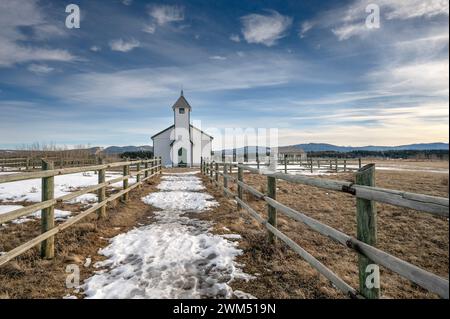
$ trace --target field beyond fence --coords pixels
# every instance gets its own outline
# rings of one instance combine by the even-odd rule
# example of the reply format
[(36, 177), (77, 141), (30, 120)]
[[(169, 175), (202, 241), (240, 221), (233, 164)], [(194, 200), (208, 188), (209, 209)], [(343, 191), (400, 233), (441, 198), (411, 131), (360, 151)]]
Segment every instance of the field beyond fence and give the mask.
[[(37, 245), (41, 244), (41, 258), (52, 259), (55, 255), (55, 235), (71, 226), (96, 211), (98, 218), (108, 218), (106, 208), (107, 204), (119, 199), (127, 202), (129, 192), (138, 187), (154, 176), (161, 173), (162, 167), (160, 158), (142, 160), (117, 162), (105, 164), (101, 161), (98, 165), (57, 169), (52, 161), (43, 160), (40, 166), (43, 170), (23, 173), (0, 175), (0, 184), (4, 183), (42, 178), (42, 201), (38, 203), (11, 211), (0, 215), (0, 224), (11, 221), (17, 218), (28, 215), (41, 209), (41, 234), (21, 245), (5, 253), (0, 256), (0, 266), (20, 255)], [(98, 175), (98, 184), (71, 193), (54, 199), (54, 180), (55, 176), (86, 172), (96, 171)], [(71, 200), (82, 195), (97, 191), (98, 202), (94, 205), (59, 225), (55, 225), (54, 206), (58, 203)], [(122, 169), (123, 176), (106, 181), (106, 173), (107, 169)], [(106, 197), (106, 187), (119, 182), (123, 182), (123, 189)], [(128, 180), (136, 176), (136, 183), (130, 185)]]
[[(267, 228), (269, 243), (275, 243), (277, 239), (281, 240), (297, 253), (315, 269), (333, 283), (336, 288), (353, 298), (380, 298), (380, 290), (375, 280), (383, 281), (379, 276), (379, 265), (386, 268), (427, 290), (443, 298), (449, 299), (449, 283), (447, 278), (443, 278), (396, 257), (377, 248), (377, 227), (375, 202), (379, 202), (415, 210), (419, 212), (441, 217), (448, 218), (449, 199), (445, 198), (374, 187), (375, 168), (373, 164), (364, 166), (355, 173), (355, 183), (337, 180), (297, 175), (290, 175), (279, 172), (270, 171), (265, 167), (261, 169), (239, 163), (230, 163), (203, 161), (201, 171), (213, 183), (223, 190), (224, 194), (236, 200), (238, 207), (246, 211)], [(283, 180), (290, 183), (308, 185), (322, 189), (340, 192), (356, 198), (356, 238), (348, 235), (304, 214), (278, 202), (276, 198), (277, 180)], [(277, 216), (278, 212), (303, 224), (309, 228), (331, 239), (358, 254), (359, 284), (357, 288), (352, 287), (331, 270), (277, 228)], [(244, 171), (250, 174), (259, 174), (267, 177), (266, 193), (244, 183)], [(263, 217), (245, 201), (243, 195), (244, 191), (252, 195), (257, 199), (266, 203), (268, 215), (267, 220)], [(233, 193), (230, 189), (233, 182), (237, 192)]]

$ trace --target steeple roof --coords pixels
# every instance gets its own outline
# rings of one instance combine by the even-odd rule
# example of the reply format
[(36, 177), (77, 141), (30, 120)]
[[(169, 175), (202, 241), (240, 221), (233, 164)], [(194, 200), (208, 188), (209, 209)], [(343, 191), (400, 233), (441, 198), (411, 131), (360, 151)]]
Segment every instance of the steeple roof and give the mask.
[(180, 96), (173, 106), (172, 108), (174, 109), (179, 107), (183, 108), (187, 108), (191, 109), (191, 107), (187, 101), (184, 96), (183, 91), (181, 91), (181, 95)]

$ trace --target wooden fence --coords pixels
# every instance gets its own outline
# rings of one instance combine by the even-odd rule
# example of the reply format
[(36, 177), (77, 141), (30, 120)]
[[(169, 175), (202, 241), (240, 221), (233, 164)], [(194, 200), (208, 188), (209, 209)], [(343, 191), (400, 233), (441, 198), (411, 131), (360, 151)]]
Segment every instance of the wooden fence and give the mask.
[[(313, 173), (315, 171), (344, 172), (349, 172), (356, 171), (363, 166), (361, 158), (317, 158), (305, 157), (307, 158), (298, 157), (292, 158), (286, 154), (277, 159), (277, 170), (286, 173), (289, 171), (305, 171)], [(244, 160), (243, 164), (251, 165), (258, 169), (269, 166), (271, 158), (266, 156), (261, 162), (260, 157), (256, 157), (254, 161)], [(222, 156), (218, 160), (223, 163), (225, 162), (237, 164), (237, 156), (232, 157), (230, 156), (226, 157)], [(213, 160), (217, 159), (216, 155)]]
[[(36, 211), (41, 210), (41, 234), (29, 241), (0, 256), (0, 266), (37, 245), (41, 243), (41, 257), (50, 259), (54, 257), (54, 236), (59, 232), (71, 226), (96, 211), (99, 218), (107, 218), (106, 205), (111, 202), (118, 199), (127, 200), (129, 192), (157, 174), (160, 174), (162, 169), (161, 158), (143, 160), (120, 162), (105, 164), (101, 160), (99, 164), (93, 166), (77, 167), (61, 169), (54, 169), (54, 163), (50, 161), (43, 161), (42, 166), (42, 171), (14, 174), (0, 175), (0, 184), (5, 183), (33, 179), (42, 179), (42, 201), (38, 203), (28, 206), (0, 215), (0, 224), (28, 215)], [(57, 176), (83, 172), (98, 171), (98, 184), (88, 187), (54, 199), (54, 177)], [(75, 216), (60, 224), (55, 227), (54, 210), (55, 204), (73, 199), (82, 195), (93, 192), (97, 192), (98, 196), (98, 203)], [(106, 187), (113, 184), (123, 181), (123, 190), (106, 197)], [(122, 168), (123, 176), (106, 181), (106, 170)], [(129, 185), (128, 179), (136, 175), (136, 183)], [(130, 172), (131, 167), (135, 169), (135, 172)]]
[[(33, 170), (37, 170), (42, 168), (42, 158), (26, 157), (21, 157), (19, 158), (0, 158), (0, 170), (1, 172), (13, 170), (21, 171), (22, 170), (28, 171)], [(81, 166), (94, 165), (98, 162), (98, 158), (94, 157), (86, 158), (68, 158), (48, 157), (43, 158), (48, 161), (52, 161), (55, 167), (61, 168), (68, 167), (74, 167)]]
[(353, 159), (341, 158), (313, 158), (309, 157), (305, 159), (289, 159), (286, 154), (284, 157), (278, 160), (279, 165), (283, 165), (282, 171), (287, 174), (288, 171), (308, 171), (312, 173), (316, 170), (325, 170), (333, 172), (348, 172), (355, 171), (362, 168), (362, 159), (360, 158)]
[[(374, 187), (375, 169), (375, 164), (370, 164), (363, 167), (356, 173), (355, 183), (298, 175), (290, 175), (282, 173), (256, 169), (247, 165), (202, 161), (201, 172), (224, 191), (224, 195), (230, 196), (236, 200), (239, 209), (244, 209), (248, 212), (259, 222), (267, 228), (269, 236), (269, 242), (274, 243), (278, 237), (321, 274), (329, 280), (340, 290), (352, 298), (365, 298), (374, 299), (379, 298), (379, 288), (371, 285), (374, 275), (379, 275), (378, 269), (380, 265), (392, 271), (443, 298), (449, 299), (449, 281), (389, 254), (375, 247), (377, 234), (375, 201), (416, 210), (434, 215), (449, 218), (449, 199), (382, 188)], [(357, 238), (350, 236), (304, 214), (282, 204), (276, 200), (276, 188), (277, 180), (282, 180), (293, 183), (307, 185), (348, 194), (356, 198)], [(277, 211), (293, 219), (304, 224), (315, 231), (358, 253), (359, 279), (359, 289), (353, 288), (332, 271), (283, 233), (277, 227)], [(267, 194), (262, 193), (256, 189), (244, 183), (244, 171), (267, 176)], [(243, 199), (243, 191), (248, 192), (258, 199), (266, 202), (268, 211), (268, 220), (264, 219), (247, 203)], [(233, 193), (229, 188), (231, 182), (237, 183), (237, 194)], [(237, 169), (237, 177), (230, 174), (233, 167)]]

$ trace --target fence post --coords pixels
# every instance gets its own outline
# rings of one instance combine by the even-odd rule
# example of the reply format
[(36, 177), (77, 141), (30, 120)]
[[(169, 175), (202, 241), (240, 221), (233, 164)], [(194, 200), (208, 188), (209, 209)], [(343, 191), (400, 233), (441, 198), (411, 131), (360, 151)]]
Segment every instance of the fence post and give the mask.
[(140, 176), (141, 162), (140, 159), (136, 165), (137, 174), (136, 177), (136, 183), (139, 183), (141, 179)]
[(335, 168), (337, 174), (338, 172), (338, 158), (336, 158), (335, 161), (335, 165), (336, 167)]
[[(267, 189), (268, 197), (272, 198), (272, 199), (276, 200), (276, 178), (267, 176)], [(267, 204), (268, 214), (268, 223), (275, 227), (276, 229), (277, 225), (277, 210), (269, 204)], [(271, 244), (275, 244), (277, 240), (276, 236), (272, 233), (273, 232), (268, 231), (268, 235), (269, 243)]]
[(216, 185), (218, 185), (218, 180), (219, 180), (218, 176), (219, 166), (219, 165), (216, 161), (215, 166), (215, 177)]
[(310, 172), (313, 173), (313, 158), (311, 158), (310, 161)]
[(362, 167), (362, 162), (361, 158), (358, 158), (359, 168), (360, 170)]
[(158, 164), (159, 162), (158, 166), (159, 164), (158, 170), (159, 168), (159, 173), (162, 174), (162, 158), (161, 155), (158, 159)]
[(227, 196), (227, 191), (226, 193), (225, 189), (228, 188), (228, 178), (224, 175), (228, 174), (227, 164), (225, 163), (224, 162), (223, 169), (223, 181), (224, 193), (223, 191), (224, 196)]
[(201, 156), (200, 168), (201, 170), (201, 175), (203, 175), (203, 157)]
[[(101, 184), (105, 182), (106, 180), (106, 170), (107, 169), (103, 168), (98, 171), (98, 183)], [(98, 203), (103, 202), (106, 198), (106, 187), (103, 187), (98, 190)], [(106, 218), (106, 205), (105, 205), (100, 208), (97, 212), (99, 218)], [(98, 164), (102, 165), (103, 163), (104, 165), (104, 160), (100, 158), (98, 158)]]
[(347, 168), (347, 162), (348, 161), (344, 160), (344, 172), (346, 172)]
[(151, 175), (154, 175), (155, 171), (155, 168), (157, 159), (154, 157), (153, 158), (150, 165), (151, 165), (151, 169), (150, 171)]
[[(44, 233), (54, 228), (55, 221), (54, 220), (54, 205), (49, 207), (41, 210), (41, 233)], [(42, 201), (50, 200), (54, 198), (54, 176), (42, 178), (42, 192), (41, 197)], [(46, 259), (50, 259), (54, 258), (55, 242), (54, 235), (45, 240), (41, 244), (41, 257)], [(54, 170), (54, 164), (52, 161), (48, 161), (42, 160), (42, 170)]]
[(287, 174), (287, 154), (285, 154), (284, 157), (284, 173)]
[(256, 161), (258, 166), (258, 170), (260, 168), (259, 153), (259, 146), (256, 146), (256, 155), (255, 153)]
[(210, 180), (212, 183), (213, 177), (213, 161), (211, 161), (210, 164), (209, 174), (210, 176)]
[(26, 159), (26, 169), (28, 172), (30, 165), (30, 160), (28, 156)]
[[(239, 165), (242, 165), (242, 163), (239, 163), (238, 166), (238, 177), (238, 181), (243, 182), (243, 168), (241, 167), (239, 167)], [(243, 200), (243, 190), (242, 186), (238, 184), (238, 188), (237, 186), (238, 192), (238, 198), (242, 200)], [(242, 208), (241, 204), (239, 202), (238, 204), (238, 210), (241, 210)]]
[[(123, 166), (123, 176), (125, 176), (129, 175), (130, 169), (130, 168), (129, 164), (127, 164)], [(128, 188), (129, 184), (129, 182), (128, 178), (127, 178), (123, 180), (123, 188), (124, 190)], [(125, 193), (122, 197), (122, 201), (124, 202), (128, 200), (128, 193)]]
[(148, 171), (149, 173), (148, 168), (149, 168), (148, 163), (148, 157), (145, 161), (144, 165), (145, 173), (144, 171), (144, 176), (145, 180), (147, 178), (149, 174)]
[[(377, 219), (376, 202), (369, 200), (357, 198), (356, 203), (357, 211), (356, 215), (357, 223), (357, 239), (371, 246), (376, 246), (377, 242)], [(359, 275), (359, 285), (360, 291), (367, 299), (378, 299), (380, 294), (379, 283), (379, 268), (373, 261), (362, 255), (358, 255)], [(369, 164), (357, 171), (355, 178), (356, 185), (375, 186), (375, 164)]]

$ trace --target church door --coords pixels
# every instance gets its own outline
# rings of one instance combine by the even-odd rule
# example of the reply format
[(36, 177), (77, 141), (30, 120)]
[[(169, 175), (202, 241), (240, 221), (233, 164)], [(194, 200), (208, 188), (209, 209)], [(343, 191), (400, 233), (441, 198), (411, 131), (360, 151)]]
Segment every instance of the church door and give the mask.
[(186, 167), (187, 165), (187, 150), (185, 148), (181, 147), (178, 151), (178, 166), (181, 167)]

